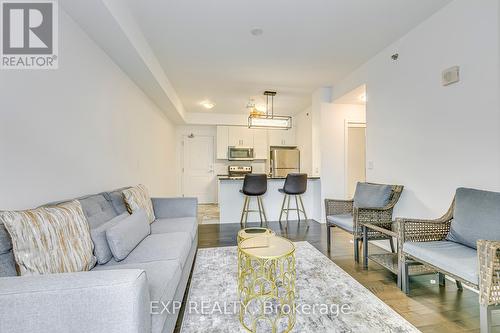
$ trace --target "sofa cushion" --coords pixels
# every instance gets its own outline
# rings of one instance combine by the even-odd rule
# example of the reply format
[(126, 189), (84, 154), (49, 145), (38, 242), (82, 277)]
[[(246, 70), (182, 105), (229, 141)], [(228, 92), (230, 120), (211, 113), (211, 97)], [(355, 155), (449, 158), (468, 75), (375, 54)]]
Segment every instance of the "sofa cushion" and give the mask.
[(127, 210), (123, 196), (123, 190), (130, 188), (128, 187), (125, 187), (109, 192), (102, 193), (105, 197), (111, 204), (115, 210), (117, 214), (122, 214), (126, 212), (127, 212)]
[(477, 251), (469, 247), (454, 242), (446, 241), (435, 241), (433, 242), (408, 242), (404, 243), (403, 248), (404, 252), (418, 259), (420, 259), (434, 266), (459, 277), (474, 284), (479, 284)]
[(97, 263), (101, 265), (107, 263), (113, 256), (106, 237), (106, 230), (114, 226), (122, 220), (131, 215), (127, 212), (124, 213), (119, 215), (107, 222), (95, 228), (91, 228), (90, 232), (92, 240), (94, 244), (94, 254), (97, 259)]
[(138, 210), (117, 223), (106, 230), (106, 238), (110, 249), (114, 258), (118, 261), (124, 260), (139, 243), (150, 234), (150, 226), (146, 212), (143, 210)]
[(0, 218), (11, 235), (15, 259), (21, 275), (37, 275), (42, 274), (87, 271), (95, 265), (96, 259), (93, 254), (93, 243), (90, 236), (89, 227), (79, 201), (75, 200), (55, 206), (37, 208), (32, 210), (20, 211), (6, 211), (0, 212)]
[(91, 228), (97, 227), (112, 219), (118, 215), (113, 207), (109, 201), (101, 194), (97, 194), (76, 199), (80, 202), (84, 213)]
[(0, 254), (4, 254), (9, 252), (12, 248), (12, 244), (10, 236), (2, 222), (0, 220)]
[[(190, 234), (185, 232), (177, 232), (173, 233), (152, 234), (145, 238), (121, 263), (127, 264), (132, 263), (139, 263), (163, 260), (178, 260), (183, 268), (186, 262), (192, 243)], [(107, 264), (118, 264), (117, 260), (112, 260)]]
[(360, 208), (380, 208), (386, 206), (389, 202), (391, 198), (392, 190), (392, 186), (390, 185), (375, 184), (365, 183), (358, 183), (356, 187), (354, 198), (354, 206)]
[(151, 233), (153, 234), (175, 232), (188, 232), (193, 240), (196, 236), (198, 228), (198, 223), (196, 217), (186, 217), (182, 218), (162, 218), (156, 219), (154, 223), (151, 224)]
[(91, 271), (126, 269), (141, 269), (145, 271), (150, 289), (151, 296), (151, 300), (172, 300), (181, 276), (181, 268), (180, 263), (176, 260), (167, 260), (163, 261), (157, 261), (142, 263), (123, 264), (122, 262), (114, 265), (97, 265)]
[(175, 292), (180, 282), (182, 270), (178, 261), (176, 260), (168, 260), (164, 261), (157, 261), (145, 263), (123, 264), (123, 262), (116, 265), (100, 265), (95, 267), (94, 270), (136, 269), (140, 269), (145, 270), (151, 298), (152, 306), (158, 306), (152, 308), (152, 328), (151, 332), (162, 332), (168, 312), (165, 311), (161, 314), (157, 314), (163, 310), (162, 302), (166, 304), (174, 299)]
[(342, 214), (338, 215), (333, 215), (327, 216), (327, 221), (329, 225), (334, 225), (348, 231), (353, 232), (354, 227), (353, 224), (353, 216), (350, 214)]
[(500, 193), (464, 188), (460, 188), (456, 190), (454, 214), (447, 240), (459, 243), (477, 249), (476, 241), (481, 239), (488, 240), (500, 240)]
[(2, 277), (17, 276), (17, 274), (13, 252), (12, 250), (6, 253), (0, 254), (0, 278)]

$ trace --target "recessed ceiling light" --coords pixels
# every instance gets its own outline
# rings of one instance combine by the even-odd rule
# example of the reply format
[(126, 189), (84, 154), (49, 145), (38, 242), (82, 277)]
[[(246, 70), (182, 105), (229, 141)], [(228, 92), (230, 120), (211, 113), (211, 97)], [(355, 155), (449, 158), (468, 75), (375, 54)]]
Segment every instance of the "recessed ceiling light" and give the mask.
[(264, 32), (262, 28), (257, 27), (250, 29), (250, 33), (254, 36), (261, 36), (263, 33)]
[(208, 100), (206, 100), (201, 102), (200, 101), (200, 106), (201, 104), (204, 108), (208, 109), (211, 109), (215, 107), (215, 103), (212, 102)]

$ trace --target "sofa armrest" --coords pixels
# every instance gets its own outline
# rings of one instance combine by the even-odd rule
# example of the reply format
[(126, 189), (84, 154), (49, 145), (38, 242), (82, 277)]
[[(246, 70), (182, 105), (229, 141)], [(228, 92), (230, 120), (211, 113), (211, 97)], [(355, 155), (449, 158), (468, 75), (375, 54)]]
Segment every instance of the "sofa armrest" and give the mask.
[(13, 277), (0, 278), (0, 332), (45, 332), (49, 333), (69, 332), (73, 333), (102, 332), (120, 332), (135, 333), (151, 331), (150, 296), (145, 272), (141, 270), (111, 270), (104, 271), (52, 274), (37, 276)]
[(333, 215), (348, 214), (352, 214), (353, 212), (353, 200), (345, 200), (329, 199), (325, 199), (325, 208), (326, 214), (325, 216)]
[(500, 301), (500, 241), (481, 240), (477, 240), (477, 251), (479, 266), (479, 297), (481, 305), (498, 305)]
[(177, 198), (151, 198), (156, 218), (170, 218), (193, 217), (197, 217), (198, 202), (197, 198)]

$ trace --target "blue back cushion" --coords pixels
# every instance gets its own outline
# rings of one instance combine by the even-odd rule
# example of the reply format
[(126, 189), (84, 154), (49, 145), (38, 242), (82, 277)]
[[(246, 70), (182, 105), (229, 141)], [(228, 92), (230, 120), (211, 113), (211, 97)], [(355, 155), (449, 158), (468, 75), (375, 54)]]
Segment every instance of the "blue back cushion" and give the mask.
[(367, 183), (358, 183), (356, 189), (354, 197), (354, 206), (358, 208), (380, 208), (386, 206), (389, 202), (391, 198), (392, 192), (392, 186), (390, 185), (373, 184)]
[(454, 214), (447, 240), (449, 240), (476, 249), (477, 247), (476, 242), (481, 239), (486, 240), (500, 240), (500, 193), (466, 188), (460, 188), (456, 190)]

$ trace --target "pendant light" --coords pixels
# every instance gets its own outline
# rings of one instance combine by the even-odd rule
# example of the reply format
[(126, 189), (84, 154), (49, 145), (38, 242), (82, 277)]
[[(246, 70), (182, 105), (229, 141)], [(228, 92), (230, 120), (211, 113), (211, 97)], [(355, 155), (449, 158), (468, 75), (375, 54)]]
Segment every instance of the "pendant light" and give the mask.
[(278, 129), (287, 130), (292, 128), (292, 116), (286, 116), (274, 115), (274, 97), (277, 93), (274, 91), (265, 91), (263, 96), (266, 96), (266, 111), (265, 113), (257, 111), (254, 103), (248, 103), (247, 108), (251, 104), (251, 108), (250, 114), (248, 118), (248, 127), (251, 128), (274, 129)]

